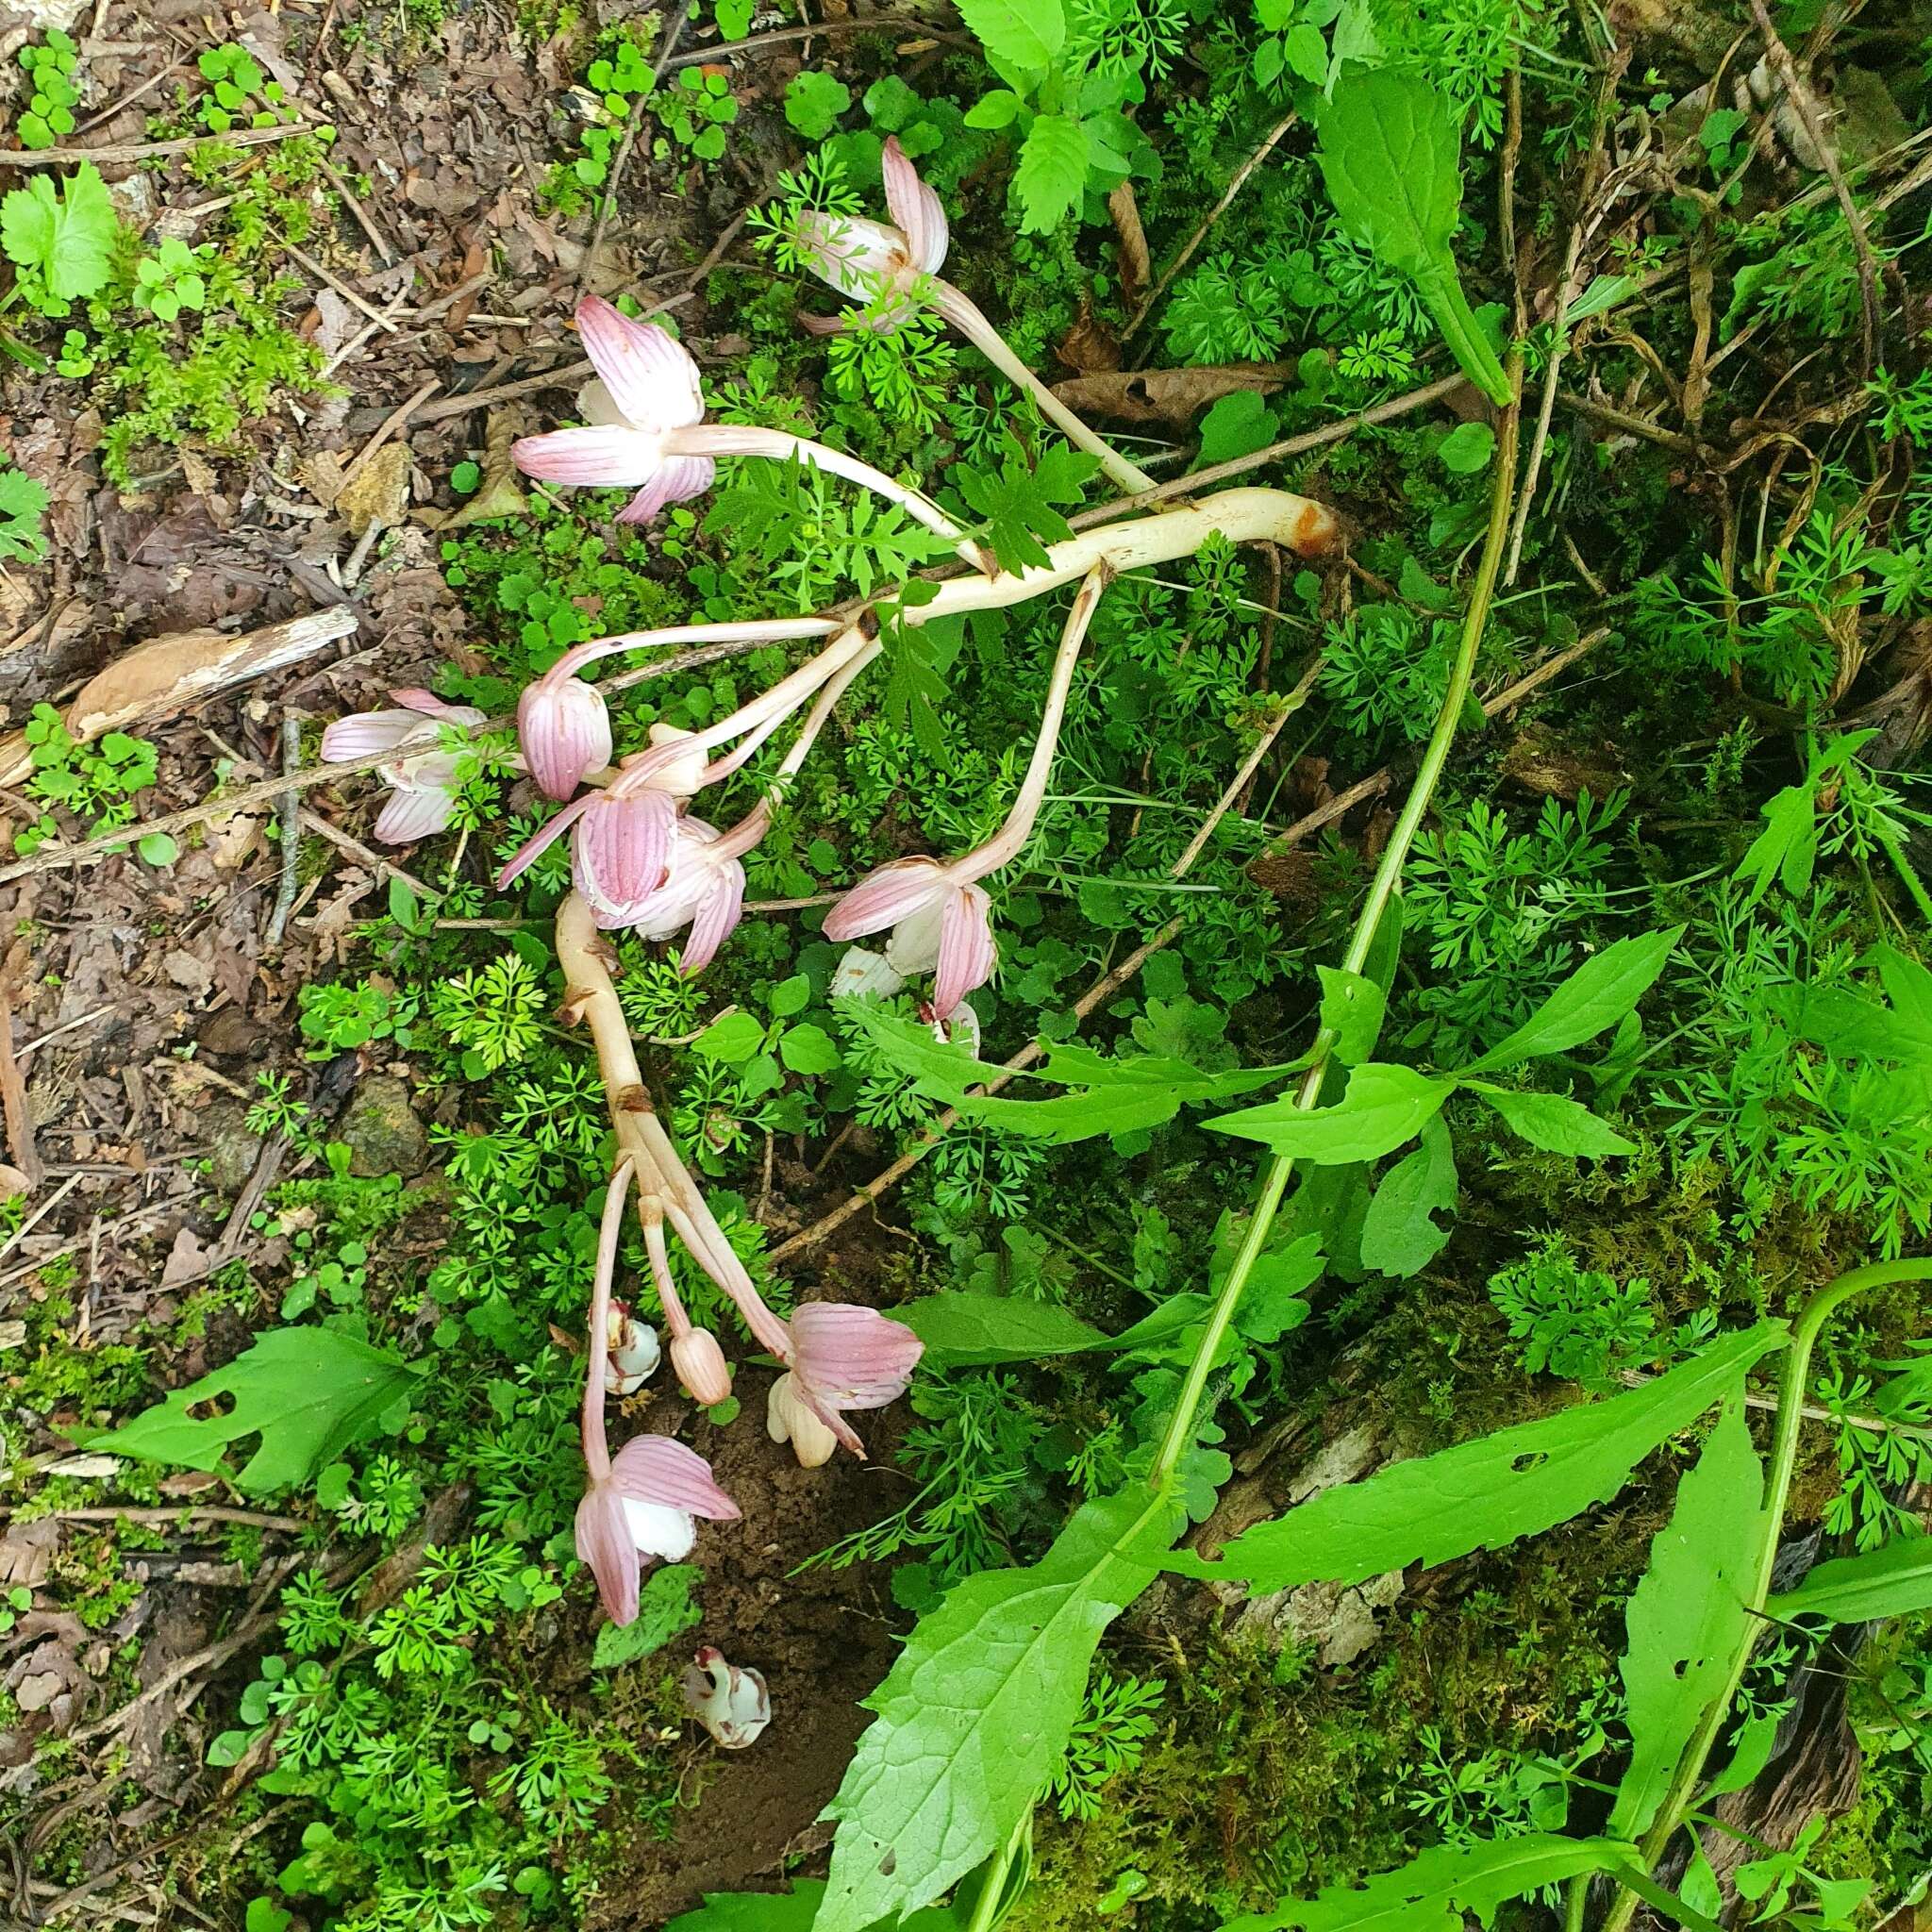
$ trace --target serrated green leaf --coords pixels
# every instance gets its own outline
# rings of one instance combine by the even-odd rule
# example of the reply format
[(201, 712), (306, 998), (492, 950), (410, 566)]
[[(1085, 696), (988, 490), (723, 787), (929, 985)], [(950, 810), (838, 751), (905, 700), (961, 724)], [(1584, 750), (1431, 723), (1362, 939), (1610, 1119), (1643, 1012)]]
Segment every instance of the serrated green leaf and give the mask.
[(1471, 1844), (1434, 1846), (1405, 1866), (1362, 1882), (1340, 1881), (1308, 1902), (1286, 1901), (1272, 1911), (1243, 1916), (1224, 1925), (1221, 1932), (1461, 1932), (1465, 1913), (1474, 1913), (1486, 1927), (1499, 1906), (1553, 1882), (1636, 1864), (1635, 1847), (1607, 1839), (1574, 1840), (1544, 1834), (1527, 1834)]
[(1814, 1568), (1795, 1590), (1771, 1598), (1765, 1607), (1767, 1616), (1786, 1620), (1804, 1615), (1819, 1616), (1840, 1624), (1872, 1621), (1932, 1609), (1932, 1536), (1908, 1536), (1867, 1554), (1828, 1561)]
[(1030, 75), (1045, 75), (1065, 45), (1067, 28), (1062, 0), (961, 0), (958, 11), (993, 62)]
[(1752, 1619), (1746, 1598), (1762, 1536), (1763, 1476), (1739, 1399), (1727, 1402), (1696, 1463), (1681, 1479), (1671, 1520), (1653, 1541), (1648, 1566), (1626, 1607), (1627, 1644), (1620, 1667), (1626, 1696), (1633, 1751), (1606, 1829), (1613, 1836), (1639, 1839), (1653, 1822), (1681, 1757), (1714, 1700), (1725, 1690), (1736, 1652)]
[(830, 74), (807, 70), (794, 75), (786, 89), (784, 103), (785, 117), (793, 129), (810, 141), (828, 136), (853, 101), (850, 90)]
[[(384, 1412), (413, 1391), (421, 1370), (391, 1353), (324, 1327), (299, 1326), (268, 1331), (236, 1360), (177, 1391), (125, 1425), (81, 1439), (88, 1449), (206, 1471), (217, 1468), (228, 1444), (259, 1432), (260, 1443), (236, 1480), (245, 1491), (263, 1492), (292, 1489), (309, 1480), (346, 1447), (375, 1431)], [(189, 1410), (228, 1396), (228, 1411), (196, 1420)]]
[(1540, 1149), (1563, 1155), (1601, 1158), (1636, 1153), (1636, 1144), (1624, 1138), (1585, 1106), (1565, 1096), (1539, 1091), (1506, 1089), (1476, 1080), (1467, 1085), (1499, 1114), (1512, 1131)]
[(1367, 70), (1344, 69), (1318, 115), (1319, 160), (1331, 199), (1346, 232), (1388, 265), (1410, 276), (1466, 375), (1498, 405), (1508, 403), (1510, 391), (1502, 369), (1468, 306), (1449, 245), (1462, 195), (1457, 117), (1448, 99), (1417, 72), (1384, 67)]
[(1634, 1007), (1660, 974), (1685, 928), (1680, 925), (1614, 942), (1588, 960), (1557, 988), (1531, 1017), (1483, 1056), (1459, 1071), (1465, 1074), (1494, 1071), (1526, 1059), (1565, 1052), (1614, 1025)]
[(1262, 1142), (1275, 1154), (1322, 1166), (1374, 1160), (1414, 1138), (1438, 1112), (1455, 1089), (1455, 1081), (1430, 1078), (1398, 1063), (1367, 1062), (1353, 1069), (1341, 1103), (1304, 1110), (1289, 1097), (1204, 1122), (1208, 1129)]
[(92, 295), (106, 285), (117, 223), (109, 192), (96, 167), (85, 162), (58, 186), (43, 174), (0, 200), (0, 246), (18, 266), (41, 272), (49, 295), (65, 302)]
[(1454, 1214), (1458, 1183), (1450, 1131), (1439, 1116), (1424, 1125), (1419, 1145), (1383, 1177), (1371, 1199), (1362, 1224), (1358, 1254), (1364, 1265), (1387, 1275), (1407, 1279), (1427, 1265), (1449, 1241), (1452, 1229), (1438, 1224), (1432, 1217), (1438, 1211)]
[(806, 1023), (790, 1027), (779, 1041), (779, 1056), (788, 1070), (805, 1075), (823, 1075), (836, 1071), (842, 1063), (839, 1048), (824, 1028), (813, 1023)]
[(624, 1626), (606, 1622), (599, 1628), (591, 1659), (594, 1670), (615, 1669), (651, 1656), (681, 1632), (697, 1625), (703, 1613), (691, 1593), (703, 1577), (702, 1569), (691, 1564), (669, 1564), (650, 1572), (641, 1586), (637, 1617)]
[(764, 1041), (766, 1028), (755, 1016), (741, 1009), (725, 1012), (704, 1029), (691, 1043), (693, 1050), (710, 1058), (728, 1063), (742, 1062), (758, 1051)]
[(1089, 136), (1081, 124), (1066, 115), (1039, 114), (1025, 137), (1014, 176), (1014, 189), (1021, 211), (1022, 233), (1044, 234), (1058, 227), (1080, 205), (1089, 166)]
[(1000, 1847), (1045, 1784), (1080, 1714), (1092, 1654), (1107, 1626), (1157, 1575), (1158, 1555), (1180, 1529), (1185, 1514), (1172, 1494), (1152, 1495), (1140, 1485), (1082, 1506), (1038, 1565), (969, 1576), (919, 1622), (886, 1680), (866, 1703), (876, 1712), (825, 1815), (839, 1820), (826, 1893), (814, 1932), (865, 1932), (877, 1921), (928, 1905)]
[(1243, 1579), (1259, 1591), (1274, 1591), (1318, 1579), (1352, 1583), (1418, 1561), (1428, 1567), (1545, 1530), (1614, 1494), (1641, 1460), (1717, 1401), (1739, 1394), (1744, 1370), (1785, 1340), (1785, 1324), (1773, 1321), (1729, 1336), (1644, 1386), (1595, 1404), (1580, 1404), (1541, 1420), (1499, 1431), (1428, 1457), (1397, 1462), (1360, 1482), (1331, 1488), (1283, 1516), (1250, 1528), (1227, 1545), (1217, 1563), (1176, 1554), (1165, 1567), (1207, 1579)]

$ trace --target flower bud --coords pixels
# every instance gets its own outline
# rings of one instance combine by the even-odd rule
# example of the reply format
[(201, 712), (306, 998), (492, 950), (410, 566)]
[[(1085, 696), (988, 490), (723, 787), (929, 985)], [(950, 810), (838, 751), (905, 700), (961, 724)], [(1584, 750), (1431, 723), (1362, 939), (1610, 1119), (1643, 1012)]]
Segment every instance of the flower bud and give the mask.
[(766, 1681), (757, 1669), (732, 1665), (715, 1646), (704, 1646), (695, 1653), (694, 1661), (683, 1674), (682, 1689), (686, 1706), (723, 1749), (743, 1749), (754, 1743), (770, 1722), (770, 1703)]
[(561, 801), (572, 798), (588, 771), (608, 765), (612, 752), (611, 727), (605, 701), (595, 688), (573, 675), (559, 680), (541, 679), (526, 687), (518, 701), (517, 719), (520, 744), (534, 780), (546, 796)]
[(656, 1371), (661, 1358), (658, 1333), (647, 1324), (638, 1321), (621, 1302), (613, 1305), (613, 1324), (605, 1372), (605, 1389), (612, 1395), (626, 1396), (636, 1391)]
[(674, 1338), (671, 1346), (672, 1362), (679, 1382), (695, 1402), (708, 1408), (725, 1400), (731, 1392), (731, 1369), (717, 1340), (709, 1331), (702, 1328), (694, 1328)]
[(829, 1460), (837, 1449), (837, 1438), (831, 1429), (799, 1395), (793, 1376), (789, 1371), (774, 1381), (768, 1395), (767, 1425), (769, 1437), (776, 1443), (790, 1442), (801, 1467), (819, 1468)]

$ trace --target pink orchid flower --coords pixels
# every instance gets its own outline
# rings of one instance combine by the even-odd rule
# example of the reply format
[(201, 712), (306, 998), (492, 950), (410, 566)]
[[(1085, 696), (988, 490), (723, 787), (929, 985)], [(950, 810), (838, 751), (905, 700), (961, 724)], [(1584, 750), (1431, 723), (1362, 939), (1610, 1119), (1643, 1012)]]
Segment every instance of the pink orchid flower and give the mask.
[(977, 849), (947, 863), (924, 856), (894, 859), (870, 873), (837, 902), (824, 919), (824, 935), (837, 942), (891, 930), (886, 963), (903, 978), (931, 970), (936, 974), (931, 1019), (948, 1023), (966, 995), (987, 982), (996, 962), (997, 949), (991, 924), (991, 901), (976, 881), (1009, 863), (1025, 845), (1044, 799), (1075, 664), (1096, 606), (1112, 574), (1104, 564), (1088, 575), (1071, 606), (1052, 670), (1040, 731), (1014, 805), (1000, 831)]
[(843, 1420), (843, 1411), (883, 1407), (903, 1393), (924, 1351), (924, 1343), (908, 1326), (863, 1307), (817, 1302), (798, 1308), (790, 1319), (789, 1371), (775, 1380), (768, 1395), (767, 1430), (774, 1441), (791, 1441), (803, 1466), (818, 1466), (829, 1457), (834, 1440), (863, 1458), (864, 1443)]
[(540, 677), (525, 688), (519, 699), (516, 715), (519, 742), (532, 777), (546, 796), (562, 802), (573, 797), (587, 773), (610, 763), (613, 733), (603, 694), (573, 675), (560, 677)]
[(625, 1624), (637, 1618), (641, 1561), (652, 1558), (679, 1561), (689, 1555), (695, 1541), (695, 1518), (723, 1521), (738, 1520), (740, 1508), (715, 1483), (707, 1460), (683, 1444), (660, 1435), (639, 1435), (611, 1457), (606, 1433), (606, 1374), (609, 1357), (610, 1285), (632, 1169), (628, 1159), (620, 1166), (607, 1190), (594, 1273), (581, 1431), (588, 1483), (575, 1518), (575, 1551), (594, 1575), (605, 1610), (614, 1624)]
[(384, 753), (394, 753), (377, 771), (394, 795), (386, 802), (374, 828), (377, 839), (386, 843), (406, 844), (444, 830), (453, 813), (459, 761), (458, 755), (439, 750), (443, 724), (458, 724), (472, 730), (485, 722), (485, 713), (472, 707), (449, 705), (425, 690), (412, 688), (390, 692), (401, 708), (356, 714), (333, 722), (324, 732), (321, 749), (325, 761), (349, 761)]
[[(937, 193), (924, 183), (894, 135), (884, 143), (881, 165), (888, 208), (895, 225), (813, 210), (803, 215), (792, 238), (814, 270), (840, 293), (868, 304), (873, 311), (865, 325), (887, 333), (903, 320), (908, 305), (905, 300), (943, 265), (949, 246), (949, 225)], [(802, 315), (799, 322), (812, 333), (832, 333), (846, 325), (846, 319)]]
[(849, 455), (786, 432), (752, 426), (705, 423), (699, 372), (689, 353), (660, 326), (629, 319), (606, 300), (588, 294), (579, 303), (575, 318), (585, 350), (596, 370), (617, 420), (521, 439), (511, 448), (516, 466), (541, 480), (565, 485), (636, 488), (619, 521), (647, 523), (666, 505), (702, 493), (713, 481), (717, 456), (750, 456), (808, 462), (884, 496), (951, 543), (962, 545), (977, 568), (980, 554), (950, 518), (925, 496)]
[(842, 295), (868, 306), (862, 318), (800, 315), (800, 325), (814, 334), (831, 333), (854, 325), (887, 334), (902, 325), (920, 295), (1006, 377), (1032, 397), (1039, 408), (1076, 446), (1096, 457), (1117, 485), (1135, 494), (1156, 488), (1155, 480), (1090, 428), (1008, 345), (993, 324), (964, 292), (937, 275), (947, 255), (949, 227), (936, 193), (924, 184), (894, 136), (885, 142), (880, 164), (891, 225), (815, 210), (808, 212), (791, 230), (791, 242), (809, 268)]
[[(629, 924), (648, 941), (665, 941), (689, 926), (690, 932), (680, 955), (684, 975), (693, 976), (708, 963), (741, 921), (746, 875), (737, 854), (754, 841), (720, 833), (715, 827), (688, 814), (677, 820), (668, 874), (662, 887), (645, 901)], [(763, 829), (761, 821), (754, 829), (753, 838)]]
[(754, 1668), (732, 1665), (716, 1646), (701, 1646), (682, 1675), (681, 1688), (686, 1706), (723, 1749), (744, 1749), (755, 1742), (769, 1724), (771, 1715), (768, 1689), (763, 1674)]

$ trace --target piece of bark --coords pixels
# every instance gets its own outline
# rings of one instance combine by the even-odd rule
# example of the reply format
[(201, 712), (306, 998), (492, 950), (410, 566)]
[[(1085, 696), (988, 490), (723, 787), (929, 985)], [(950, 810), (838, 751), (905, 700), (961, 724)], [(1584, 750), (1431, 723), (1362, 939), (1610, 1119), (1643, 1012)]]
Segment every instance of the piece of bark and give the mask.
[[(358, 619), (352, 607), (341, 603), (237, 636), (206, 627), (151, 640), (115, 660), (84, 686), (64, 713), (65, 727), (75, 742), (88, 743), (109, 731), (158, 722), (237, 685), (298, 664), (356, 629)], [(16, 785), (32, 773), (30, 747), (18, 732), (0, 741), (0, 784)]]
[(1108, 196), (1108, 208), (1120, 243), (1117, 266), (1123, 301), (1130, 311), (1136, 309), (1151, 277), (1151, 258), (1131, 179), (1123, 181)]

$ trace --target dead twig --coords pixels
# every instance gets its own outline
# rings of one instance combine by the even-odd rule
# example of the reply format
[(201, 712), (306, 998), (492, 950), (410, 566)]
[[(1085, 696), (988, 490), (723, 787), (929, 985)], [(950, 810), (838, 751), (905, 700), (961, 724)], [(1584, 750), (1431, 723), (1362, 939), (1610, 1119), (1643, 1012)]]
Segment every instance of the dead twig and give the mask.
[(1298, 115), (1292, 111), (1284, 116), (1236, 171), (1220, 199), (1191, 233), (1179, 251), (1129, 317), (1124, 334), (1129, 338), (1136, 335), (1181, 270), (1187, 265), (1213, 227), (1253, 175), (1297, 121)]
[[(266, 930), (265, 946), (272, 951), (282, 943), (299, 888), (299, 854), (302, 791), (292, 785), (281, 796), (281, 874), (275, 901)], [(301, 724), (296, 715), (285, 715), (281, 727), (282, 764), (285, 777), (292, 777), (299, 768)]]
[(674, 71), (691, 65), (717, 62), (772, 46), (839, 34), (856, 32), (892, 32), (904, 29), (915, 31), (922, 42), (977, 48), (978, 42), (965, 35), (936, 29), (923, 19), (900, 16), (874, 16), (834, 21), (768, 31), (740, 41), (691, 51), (667, 61), (663, 71)]
[(32, 151), (17, 150), (0, 151), (0, 167), (39, 168), (88, 161), (99, 165), (118, 165), (196, 151), (211, 146), (256, 147), (316, 131), (309, 124), (300, 124), (268, 128), (239, 129), (224, 134), (179, 138), (150, 142), (108, 144), (92, 147), (56, 146)]
[(394, 409), (378, 427), (342, 474), (341, 488), (346, 489), (386, 441), (408, 422), (420, 407), (441, 387), (441, 378), (431, 378), (409, 398)]
[(240, 1524), (288, 1533), (300, 1532), (312, 1526), (305, 1520), (225, 1506), (184, 1506), (178, 1508), (103, 1506), (48, 1511), (53, 1520), (79, 1522), (128, 1522), (164, 1526), (181, 1525), (192, 1522)]
[(1850, 192), (1834, 142), (1830, 141), (1816, 104), (1763, 0), (1751, 0), (1752, 12), (1766, 45), (1767, 56), (1782, 81), (1788, 96), (1816, 151), (1845, 220), (1855, 249), (1860, 288), (1862, 375), (1869, 379), (1877, 362), (1880, 310), (1876, 262), (1864, 221)]
[(44, 1177), (44, 1170), (36, 1147), (25, 1084), (13, 1042), (13, 1008), (10, 990), (0, 986), (0, 1103), (3, 1103), (8, 1148), (12, 1162), (30, 1186), (38, 1186)]
[(320, 164), (320, 169), (378, 251), (385, 264), (392, 266), (399, 258), (393, 245), (336, 168), (324, 158)]

